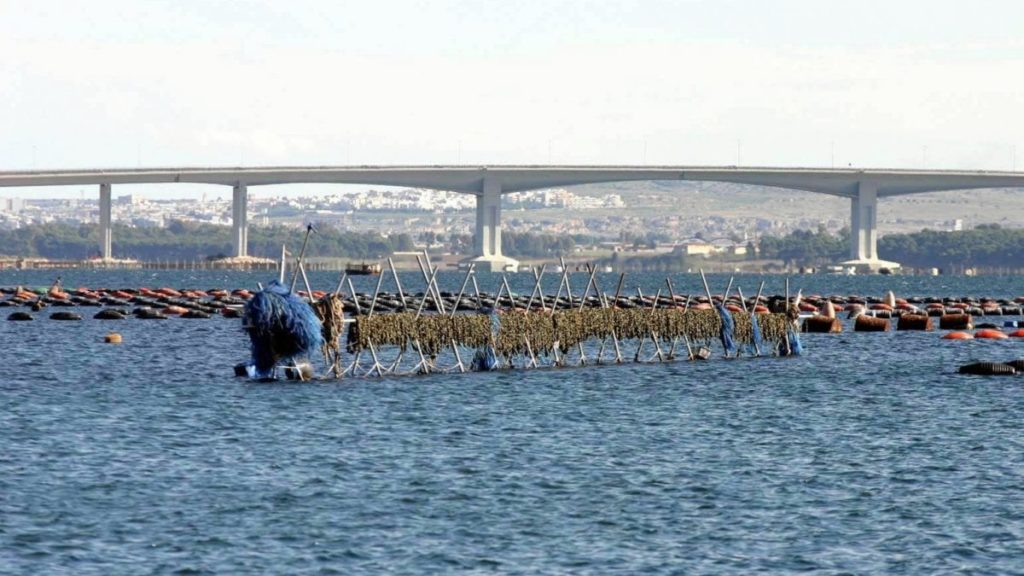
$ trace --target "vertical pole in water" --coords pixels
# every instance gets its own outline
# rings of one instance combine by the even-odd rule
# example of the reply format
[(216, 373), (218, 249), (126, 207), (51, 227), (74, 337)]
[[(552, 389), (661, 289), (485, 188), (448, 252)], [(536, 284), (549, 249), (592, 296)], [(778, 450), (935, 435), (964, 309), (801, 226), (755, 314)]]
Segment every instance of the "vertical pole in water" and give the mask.
[(395, 267), (393, 261), (392, 257), (388, 256), (388, 261), (389, 267), (396, 284), (400, 300), (402, 303), (404, 309), (407, 305), (405, 296)]
[[(356, 311), (356, 315), (361, 315), (362, 312), (351, 278), (347, 278), (347, 281), (350, 292)], [(344, 374), (350, 372), (354, 376), (356, 376), (361, 353), (359, 349), (354, 356), (352, 362), (349, 367), (344, 370)]]
[[(282, 249), (281, 254), (279, 274), (279, 284), (283, 285), (286, 271), (286, 244), (282, 244)], [(340, 290), (340, 283), (339, 288)]]
[(461, 305), (463, 296), (466, 288), (469, 282), (470, 278), (474, 271), (475, 263), (470, 263), (466, 275), (462, 284), (460, 290), (456, 303), (453, 307), (451, 313), (451, 317), (455, 317), (454, 316), (459, 306)]
[(301, 266), (307, 246), (309, 237), (313, 230), (313, 227), (310, 223), (307, 227), (301, 250), (297, 260), (296, 269), (293, 275), (290, 289), (293, 293), (297, 284), (298, 274), (298, 267)]
[[(526, 306), (527, 312), (532, 308), (532, 304), (537, 294), (541, 278), (543, 274), (546, 265), (542, 265), (539, 275), (535, 268), (533, 271), (535, 282), (533, 289), (532, 289), (530, 297)], [(544, 309), (543, 297), (541, 301), (542, 309)]]
[(509, 298), (510, 304), (512, 311), (517, 311), (516, 301), (513, 295), (513, 293), (507, 282), (507, 277), (503, 272), (502, 277), (502, 286), (507, 293)]
[(582, 311), (586, 303), (586, 299), (589, 294), (590, 288), (594, 281), (596, 272), (596, 267), (591, 267), (591, 273), (586, 286), (585, 291), (583, 294), (579, 308)]
[[(340, 279), (335, 291), (334, 292), (334, 296), (338, 296), (348, 276), (347, 272), (343, 272)], [(354, 297), (354, 293), (352, 296)]]
[(702, 282), (707, 296), (709, 300), (709, 302), (713, 307), (714, 301), (710, 289), (703, 270), (701, 268), (699, 271)]
[[(673, 310), (676, 310), (676, 296), (674, 293), (674, 288), (670, 277), (666, 277), (667, 288), (668, 288), (670, 298), (673, 304)], [(674, 337), (672, 341), (668, 356), (669, 359), (674, 359), (675, 355), (675, 349), (677, 345), (678, 337)], [(689, 359), (692, 359), (692, 350), (686, 334), (684, 332), (683, 336), (684, 342), (687, 348)], [(684, 315), (689, 302), (689, 295), (682, 311)]]

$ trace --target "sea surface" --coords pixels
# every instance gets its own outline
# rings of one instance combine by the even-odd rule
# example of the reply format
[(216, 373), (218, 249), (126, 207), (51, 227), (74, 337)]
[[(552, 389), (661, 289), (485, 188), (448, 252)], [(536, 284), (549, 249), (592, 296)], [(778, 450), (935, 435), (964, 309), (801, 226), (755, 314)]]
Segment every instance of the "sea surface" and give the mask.
[[(749, 358), (678, 362), (259, 385), (233, 376), (231, 367), (247, 357), (247, 339), (236, 319), (100, 322), (89, 315), (83, 322), (0, 322), (0, 574), (706, 574), (789, 573), (852, 574), (1024, 574), (1024, 377), (966, 377), (955, 372), (966, 361), (1024, 359), (1024, 341), (945, 341), (935, 331), (804, 335), (805, 356), (797, 358)], [(845, 277), (793, 276), (792, 292), (862, 295), (1014, 297), (1024, 295), (1024, 277)], [(251, 288), (270, 279), (258, 273), (62, 271), (65, 287)], [(46, 286), (59, 273), (1, 271), (0, 286)], [(626, 289), (651, 294), (665, 287), (664, 275), (627, 276)], [(676, 293), (703, 293), (698, 275), (673, 275)], [(402, 273), (405, 291), (423, 291), (422, 275)], [(333, 289), (338, 276), (312, 274), (314, 289)], [(530, 293), (530, 275), (509, 276), (514, 291)], [(736, 277), (747, 296), (756, 293), (761, 277)], [(463, 276), (445, 272), (441, 288), (457, 292)], [(782, 293), (785, 279), (770, 275), (764, 292)], [(102, 344), (103, 335), (114, 328), (124, 336), (122, 345)], [(480, 288), (494, 293), (500, 277), (481, 274)], [(618, 276), (599, 275), (601, 289), (614, 293)], [(356, 289), (372, 291), (377, 279), (359, 277)], [(729, 277), (712, 276), (712, 291), (723, 291)], [(574, 293), (582, 291), (586, 276), (573, 275)], [(557, 277), (545, 277), (548, 295), (557, 290)]]

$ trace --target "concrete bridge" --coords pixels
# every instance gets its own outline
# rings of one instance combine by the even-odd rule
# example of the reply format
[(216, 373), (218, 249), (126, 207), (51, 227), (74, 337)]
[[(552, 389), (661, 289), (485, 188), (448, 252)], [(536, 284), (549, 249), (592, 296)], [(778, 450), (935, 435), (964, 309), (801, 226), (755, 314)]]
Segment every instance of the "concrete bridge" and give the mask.
[(706, 181), (770, 186), (845, 197), (851, 200), (851, 252), (848, 264), (872, 268), (893, 264), (881, 260), (877, 253), (877, 208), (878, 198), (926, 192), (990, 188), (1024, 188), (1024, 172), (884, 169), (661, 166), (340, 166), (224, 168), (157, 168), (135, 169), (8, 171), (0, 172), (0, 187), (98, 185), (100, 196), (101, 253), (104, 259), (112, 258), (111, 211), (111, 187), (118, 184), (199, 183), (233, 187), (233, 244), (235, 256), (247, 256), (247, 188), (251, 186), (309, 183), (363, 184), (436, 189), (476, 195), (477, 199), (475, 249), (473, 259), (483, 269), (502, 270), (517, 263), (502, 254), (500, 194), (590, 183), (633, 181)]

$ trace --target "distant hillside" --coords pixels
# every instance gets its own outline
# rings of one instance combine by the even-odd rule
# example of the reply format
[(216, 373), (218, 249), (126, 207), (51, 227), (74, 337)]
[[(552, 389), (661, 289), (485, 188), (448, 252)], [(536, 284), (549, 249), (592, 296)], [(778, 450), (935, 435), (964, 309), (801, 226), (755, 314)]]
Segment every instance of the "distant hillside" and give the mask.
[[(621, 195), (629, 207), (625, 212), (660, 212), (669, 210), (695, 216), (755, 217), (789, 220), (821, 218), (848, 221), (850, 216), (850, 202), (846, 199), (821, 194), (758, 186), (701, 182), (675, 182), (667, 181), (594, 184), (572, 187), (573, 192), (583, 195), (598, 196), (613, 193)], [(1000, 189), (928, 193), (880, 199), (878, 221), (880, 233), (914, 232), (926, 228), (944, 230), (953, 219), (963, 219), (964, 228), (972, 228), (980, 224), (998, 224), (1005, 228), (1024, 228), (1024, 189)]]

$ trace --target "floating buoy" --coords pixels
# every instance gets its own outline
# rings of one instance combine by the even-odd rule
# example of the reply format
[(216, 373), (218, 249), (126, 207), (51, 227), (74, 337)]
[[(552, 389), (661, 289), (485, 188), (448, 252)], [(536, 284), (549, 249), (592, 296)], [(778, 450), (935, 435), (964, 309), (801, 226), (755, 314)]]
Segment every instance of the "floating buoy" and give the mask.
[(35, 318), (30, 314), (26, 312), (15, 312), (11, 314), (6, 318), (10, 321), (31, 321)]
[(1019, 329), (1015, 331), (1008, 334), (1009, 337), (1018, 338), (1024, 338), (1024, 329)]
[(164, 308), (162, 312), (167, 315), (182, 315), (187, 313), (189, 309), (179, 306), (169, 306)]
[(82, 316), (76, 313), (70, 312), (56, 312), (50, 315), (50, 319), (54, 320), (65, 321), (78, 321), (82, 320)]
[(897, 303), (896, 298), (893, 291), (889, 290), (886, 294), (883, 301), (891, 309), (895, 307)]
[(942, 339), (955, 340), (965, 340), (974, 339), (974, 336), (972, 334), (965, 332), (961, 332), (951, 332), (946, 334), (942, 336)]
[(1007, 364), (988, 362), (979, 362), (961, 366), (958, 371), (960, 374), (981, 375), (1013, 375), (1018, 372), (1014, 367)]
[(993, 329), (983, 329), (975, 332), (975, 338), (982, 339), (1006, 339), (1008, 338), (1007, 334), (1006, 334), (1001, 331)]
[(865, 315), (861, 315), (856, 318), (854, 329), (855, 332), (875, 332), (890, 331), (890, 323), (888, 319), (880, 318), (875, 318)]
[(104, 343), (118, 344), (122, 343), (122, 336), (118, 333), (112, 332), (107, 334), (104, 338)]
[(883, 311), (892, 311), (894, 306), (884, 303), (878, 303), (870, 306), (870, 310)]
[(842, 320), (833, 317), (821, 316), (813, 316), (805, 319), (801, 328), (802, 332), (809, 333), (842, 333)]
[(967, 314), (945, 314), (939, 317), (939, 328), (946, 330), (969, 330), (973, 329), (973, 320), (971, 316)]
[(836, 307), (832, 301), (826, 301), (822, 309), (822, 316), (829, 318), (836, 318)]
[(105, 309), (96, 313), (93, 317), (94, 319), (109, 320), (122, 320), (126, 319), (125, 315), (118, 310), (114, 309)]
[(180, 318), (191, 319), (207, 319), (211, 317), (211, 315), (205, 312), (197, 310), (189, 310), (182, 314)]
[(242, 318), (242, 313), (240, 309), (227, 307), (221, 310), (221, 314), (226, 318)]
[(926, 315), (905, 314), (900, 316), (897, 322), (897, 331), (911, 330), (928, 331), (933, 330), (933, 325), (930, 317)]

